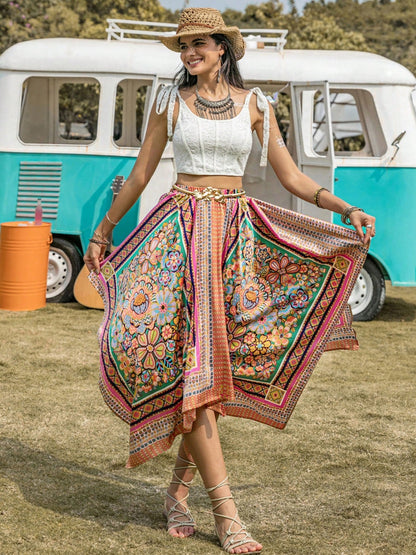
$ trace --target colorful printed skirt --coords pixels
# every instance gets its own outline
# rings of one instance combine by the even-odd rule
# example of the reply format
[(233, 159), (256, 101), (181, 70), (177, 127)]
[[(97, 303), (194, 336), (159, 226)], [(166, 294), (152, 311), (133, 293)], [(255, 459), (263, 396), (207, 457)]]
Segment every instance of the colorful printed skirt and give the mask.
[(101, 361), (100, 387), (105, 400), (113, 411), (130, 425), (130, 454), (127, 467), (138, 465), (168, 449), (177, 435), (191, 431), (197, 407), (208, 406), (221, 414), (249, 418), (279, 428), (284, 427), (322, 352), (331, 349), (357, 349), (358, 345), (351, 323), (351, 313), (347, 302), (367, 252), (354, 231), (315, 219), (239, 194), (238, 190), (205, 190), (195, 187), (183, 187), (162, 196), (157, 205), (132, 233), (103, 263), (100, 276), (90, 277), (105, 301), (105, 315), (100, 329)]

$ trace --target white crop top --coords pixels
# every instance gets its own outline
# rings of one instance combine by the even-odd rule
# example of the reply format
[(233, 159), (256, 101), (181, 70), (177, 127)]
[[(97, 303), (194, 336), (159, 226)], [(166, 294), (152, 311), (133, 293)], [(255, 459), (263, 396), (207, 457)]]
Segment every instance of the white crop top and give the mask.
[[(200, 117), (193, 113), (179, 94), (177, 86), (165, 86), (160, 92), (157, 99), (156, 108), (157, 113), (161, 115), (168, 107), (168, 139), (172, 140), (177, 172), (195, 175), (218, 175), (243, 176), (248, 158), (252, 147), (252, 135), (249, 102), (252, 93), (256, 93), (258, 109), (264, 113), (264, 134), (261, 160), (260, 165), (264, 167), (267, 163), (267, 149), (269, 138), (269, 108), (267, 99), (259, 88), (252, 89), (246, 97), (243, 108), (235, 117), (225, 120), (211, 120)], [(173, 114), (176, 98), (179, 100), (179, 112), (173, 133)]]

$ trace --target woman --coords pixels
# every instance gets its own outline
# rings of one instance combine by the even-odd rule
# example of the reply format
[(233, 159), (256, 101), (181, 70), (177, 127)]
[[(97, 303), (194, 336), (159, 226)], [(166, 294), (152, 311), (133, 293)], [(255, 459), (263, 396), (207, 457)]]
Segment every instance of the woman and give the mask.
[[(88, 267), (100, 276), (91, 278), (105, 298), (106, 314), (101, 331), (101, 390), (109, 406), (131, 426), (129, 467), (135, 466), (168, 449), (177, 434), (183, 434), (165, 505), (169, 533), (177, 538), (193, 535), (196, 525), (187, 506), (188, 490), (197, 467), (212, 501), (217, 535), (224, 550), (229, 553), (259, 553), (263, 547), (249, 535), (237, 512), (229, 487), (217, 427), (218, 414), (251, 418), (282, 429), (323, 349), (333, 348), (357, 348), (346, 303), (374, 232), (374, 218), (331, 194), (298, 170), (284, 145), (271, 107), (259, 89), (245, 90), (236, 62), (244, 55), (244, 41), (237, 27), (226, 27), (218, 10), (191, 7), (182, 11), (176, 35), (162, 40), (168, 48), (179, 52), (183, 66), (176, 86), (162, 89), (152, 110), (145, 139), (133, 169), (119, 195), (93, 235), (84, 259)], [(353, 224), (355, 231), (328, 224), (246, 197), (242, 188), (242, 177), (255, 130), (262, 144), (262, 165), (269, 161), (283, 186), (298, 197), (342, 214), (343, 222)], [(172, 138), (178, 174), (175, 185), (131, 235), (102, 263), (110, 232), (142, 193), (158, 164), (168, 139)]]

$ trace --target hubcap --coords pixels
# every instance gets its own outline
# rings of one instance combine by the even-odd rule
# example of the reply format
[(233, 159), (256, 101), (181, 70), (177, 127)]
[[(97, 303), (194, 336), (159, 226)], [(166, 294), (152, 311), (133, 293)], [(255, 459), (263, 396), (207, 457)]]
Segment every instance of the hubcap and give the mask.
[(353, 315), (356, 315), (362, 312), (368, 307), (372, 300), (374, 287), (370, 274), (363, 268), (360, 273), (355, 284), (352, 292), (348, 302), (349, 302)]
[(49, 253), (48, 271), (47, 280), (47, 289), (46, 298), (52, 298), (62, 293), (71, 281), (72, 273), (72, 266), (69, 258), (63, 250), (53, 247)]

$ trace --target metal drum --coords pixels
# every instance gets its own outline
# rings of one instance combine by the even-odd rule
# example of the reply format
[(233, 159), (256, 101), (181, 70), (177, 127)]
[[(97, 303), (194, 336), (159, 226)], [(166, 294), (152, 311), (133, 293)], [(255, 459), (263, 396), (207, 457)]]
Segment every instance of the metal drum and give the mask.
[(50, 223), (43, 222), (36, 226), (33, 222), (23, 222), (6, 222), (1, 224), (0, 247), (0, 308), (15, 311), (35, 310), (46, 305), (46, 294), (49, 248), (52, 240)]

